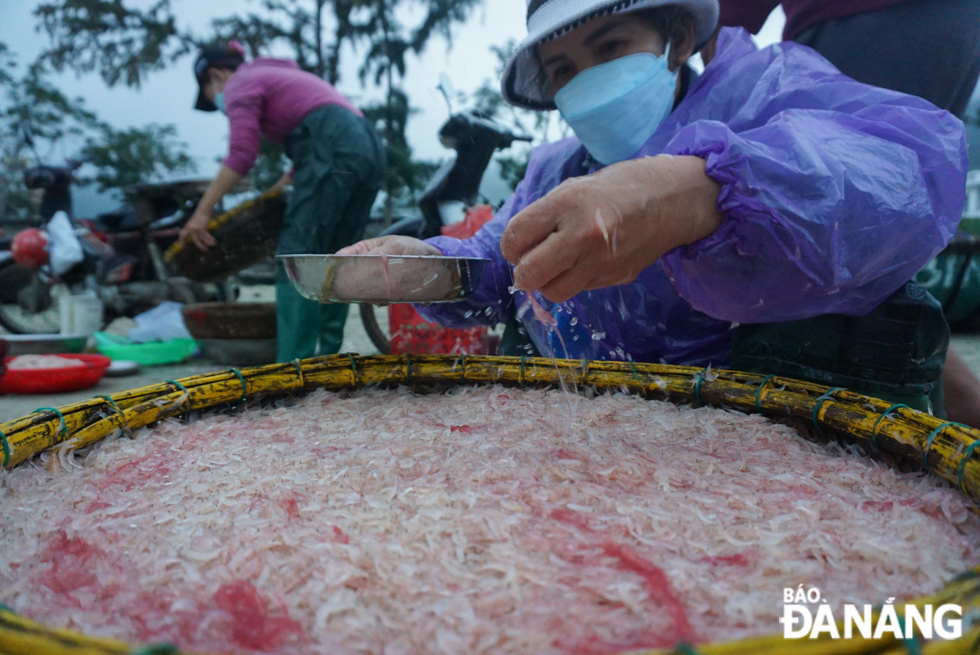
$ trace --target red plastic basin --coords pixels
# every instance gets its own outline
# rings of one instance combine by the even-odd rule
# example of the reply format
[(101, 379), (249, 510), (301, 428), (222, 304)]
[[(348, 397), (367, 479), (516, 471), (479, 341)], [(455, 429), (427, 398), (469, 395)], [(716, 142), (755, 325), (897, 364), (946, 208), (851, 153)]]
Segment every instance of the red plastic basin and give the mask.
[[(87, 365), (73, 367), (17, 370), (7, 370), (0, 378), (0, 394), (35, 394), (68, 392), (90, 388), (98, 383), (111, 363), (110, 359), (102, 355), (92, 354), (66, 354), (54, 356), (83, 361)], [(8, 366), (13, 357), (7, 357), (5, 362)]]

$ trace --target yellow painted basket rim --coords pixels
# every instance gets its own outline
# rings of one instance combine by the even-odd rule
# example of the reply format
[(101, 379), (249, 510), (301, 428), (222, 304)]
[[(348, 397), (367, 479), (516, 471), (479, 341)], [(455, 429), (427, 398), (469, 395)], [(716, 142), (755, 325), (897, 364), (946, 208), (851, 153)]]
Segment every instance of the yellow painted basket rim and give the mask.
[[(0, 424), (1, 465), (11, 469), (41, 452), (70, 441), (73, 449), (93, 444), (119, 429), (127, 431), (191, 411), (238, 403), (252, 398), (281, 396), (315, 389), (340, 390), (375, 385), (418, 385), (500, 384), (547, 387), (573, 384), (602, 391), (621, 390), (675, 403), (703, 404), (764, 415), (773, 420), (811, 423), (816, 429), (844, 436), (871, 452), (882, 451), (921, 465), (955, 484), (976, 503), (980, 498), (980, 432), (909, 408), (841, 389), (785, 378), (750, 373), (624, 362), (558, 360), (530, 358), (447, 355), (360, 356), (344, 354), (243, 369), (229, 369), (185, 378), (44, 410)], [(980, 626), (965, 622), (966, 631), (960, 639), (925, 643), (895, 640), (893, 634), (877, 639), (832, 640), (824, 633), (818, 639), (784, 640), (781, 635), (647, 653), (696, 653), (708, 655), (871, 653), (908, 653), (953, 654), (979, 652)], [(171, 645), (137, 646), (46, 627), (19, 616), (0, 605), (0, 655), (89, 655), (181, 653)], [(980, 612), (980, 565), (954, 579), (939, 593), (913, 601), (917, 607), (950, 603), (962, 605), (964, 617)]]
[[(228, 211), (212, 219), (207, 226), (208, 231), (212, 233), (216, 232), (219, 228), (228, 223), (244, 212), (250, 210), (255, 207), (266, 203), (283, 195), (285, 191), (281, 189), (272, 189), (255, 198), (240, 204)], [(175, 259), (184, 249), (184, 244), (179, 239), (167, 249), (164, 254), (164, 261), (172, 263)]]

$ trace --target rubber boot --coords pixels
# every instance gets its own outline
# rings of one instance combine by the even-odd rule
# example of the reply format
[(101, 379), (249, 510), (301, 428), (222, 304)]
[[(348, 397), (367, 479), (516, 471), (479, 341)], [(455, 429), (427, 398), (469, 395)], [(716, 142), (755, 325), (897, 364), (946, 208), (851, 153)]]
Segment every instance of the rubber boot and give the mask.
[(350, 305), (346, 304), (337, 304), (333, 303), (321, 305), (319, 332), (319, 345), (317, 351), (317, 356), (336, 354), (340, 351), (343, 343), (344, 329)]
[(289, 281), (276, 281), (277, 349), (277, 361), (285, 362), (312, 357), (316, 355), (318, 341), (321, 331), (321, 317), (322, 309), (320, 303), (305, 299), (296, 291)]

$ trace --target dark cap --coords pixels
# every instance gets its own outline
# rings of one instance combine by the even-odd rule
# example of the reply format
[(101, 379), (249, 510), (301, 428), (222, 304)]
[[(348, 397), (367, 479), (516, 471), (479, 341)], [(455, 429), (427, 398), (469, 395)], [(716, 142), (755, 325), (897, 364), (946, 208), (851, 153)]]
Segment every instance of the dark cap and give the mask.
[(194, 108), (198, 110), (210, 112), (218, 111), (216, 105), (205, 97), (204, 89), (209, 81), (208, 70), (213, 67), (235, 69), (244, 62), (244, 49), (236, 40), (226, 44), (221, 43), (203, 47), (194, 63), (194, 74), (199, 86), (199, 93)]

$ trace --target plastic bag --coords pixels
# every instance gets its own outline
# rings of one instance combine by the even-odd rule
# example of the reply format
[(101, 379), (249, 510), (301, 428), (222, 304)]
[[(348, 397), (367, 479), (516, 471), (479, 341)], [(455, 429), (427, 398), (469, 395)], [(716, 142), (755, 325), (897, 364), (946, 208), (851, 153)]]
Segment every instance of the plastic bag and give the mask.
[(65, 212), (59, 211), (52, 217), (46, 228), (49, 240), (48, 246), (52, 271), (57, 276), (61, 276), (77, 264), (83, 261), (84, 255), (81, 243), (75, 233), (74, 227)]
[(164, 302), (154, 308), (134, 317), (138, 327), (129, 330), (129, 339), (135, 343), (142, 343), (180, 339), (192, 339), (184, 323), (182, 312), (183, 304), (174, 302)]

